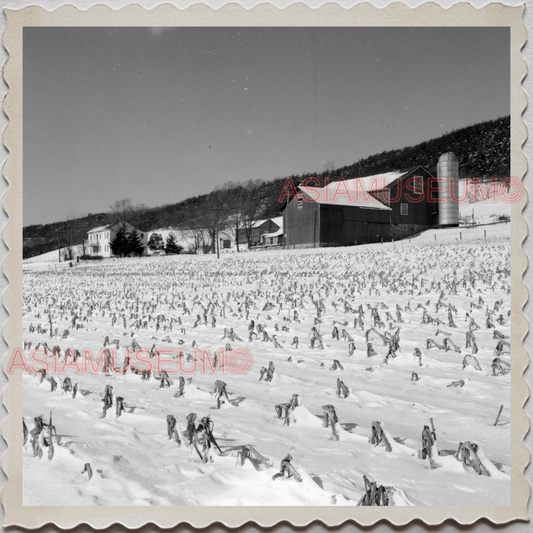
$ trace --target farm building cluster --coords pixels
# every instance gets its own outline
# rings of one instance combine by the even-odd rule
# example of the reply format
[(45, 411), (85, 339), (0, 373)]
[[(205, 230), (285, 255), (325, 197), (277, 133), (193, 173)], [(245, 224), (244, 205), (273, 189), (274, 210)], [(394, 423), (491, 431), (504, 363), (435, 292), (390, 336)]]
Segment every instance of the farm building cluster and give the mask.
[(458, 161), (454, 153), (446, 153), (439, 158), (437, 180), (424, 167), (418, 166), (406, 172), (393, 172), (349, 180), (342, 180), (327, 184), (322, 188), (300, 185), (296, 193), (288, 199), (283, 213), (284, 229), (284, 244), (287, 248), (337, 246), (345, 246), (398, 240), (434, 227), (459, 226), (458, 181)]
[(221, 253), (240, 251), (258, 247), (267, 248), (274, 247), (297, 248), (333, 246), (343, 246), (399, 240), (431, 228), (459, 226), (458, 184), (459, 178), (457, 157), (450, 152), (442, 155), (439, 160), (437, 181), (423, 166), (417, 166), (406, 172), (392, 172), (376, 175), (327, 183), (322, 187), (308, 185), (305, 180), (287, 194), (281, 209), (282, 216), (254, 221), (250, 231), (221, 229), (216, 238), (206, 229), (196, 230), (173, 228), (161, 228), (143, 232), (129, 224), (120, 222), (94, 228), (90, 230), (83, 246), (83, 254), (93, 256), (112, 257), (111, 243), (120, 227), (125, 226), (127, 233), (136, 231), (144, 248), (144, 255), (163, 253), (150, 247), (149, 243), (154, 234), (159, 235), (164, 243), (172, 234), (177, 244), (185, 251), (197, 253), (211, 253), (217, 250)]
[[(144, 248), (144, 255), (157, 255), (162, 252), (150, 248), (149, 244), (153, 234), (161, 237), (162, 242), (166, 242), (170, 235), (174, 236), (176, 244), (184, 251), (198, 253), (212, 253), (215, 248), (212, 236), (208, 229), (195, 230), (174, 228), (160, 228), (144, 232), (125, 222), (117, 222), (94, 228), (90, 230), (84, 244), (85, 254), (93, 256), (113, 257), (111, 245), (121, 227), (125, 227), (127, 234), (136, 231)], [(254, 221), (251, 228), (250, 235), (251, 247), (260, 246), (278, 246), (282, 244), (283, 234), (283, 217), (276, 217)], [(244, 231), (238, 231), (236, 236), (232, 231), (224, 229), (218, 232), (218, 248), (220, 253), (225, 253), (237, 251), (237, 241), (240, 250), (248, 250), (248, 237)]]

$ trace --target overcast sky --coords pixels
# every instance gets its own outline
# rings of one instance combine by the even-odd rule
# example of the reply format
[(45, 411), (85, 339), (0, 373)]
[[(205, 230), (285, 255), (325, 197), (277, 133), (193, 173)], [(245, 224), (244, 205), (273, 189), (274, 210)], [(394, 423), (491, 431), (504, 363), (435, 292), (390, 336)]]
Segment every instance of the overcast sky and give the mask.
[(69, 214), (80, 215), (106, 211), (115, 200), (129, 197), (136, 203), (157, 206), (205, 193), (228, 180), (266, 179), (323, 170), (326, 164), (347, 165), (369, 155), (422, 142), (458, 128), (510, 114), (509, 53), (509, 29), (503, 28), (182, 28), (24, 28), (24, 176), (24, 225), (61, 221)]

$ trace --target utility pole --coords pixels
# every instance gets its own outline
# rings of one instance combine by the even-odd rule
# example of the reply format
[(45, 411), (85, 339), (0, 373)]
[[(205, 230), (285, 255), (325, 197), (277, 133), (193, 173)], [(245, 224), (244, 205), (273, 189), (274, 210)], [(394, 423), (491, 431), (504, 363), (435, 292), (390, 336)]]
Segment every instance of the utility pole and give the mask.
[(215, 211), (216, 215), (215, 216), (215, 233), (214, 237), (216, 242), (214, 244), (215, 248), (216, 246), (217, 259), (221, 258), (220, 257), (219, 248), (218, 231), (219, 233), (219, 211), (225, 210), (227, 208), (221, 207), (212, 207), (207, 209), (210, 209), (208, 210)]
[(68, 248), (69, 260), (72, 260), (72, 253), (71, 242), (70, 225), (68, 227)]
[(219, 249), (218, 232), (218, 208), (216, 211), (216, 233), (215, 237), (216, 239), (216, 243), (217, 259), (219, 259), (220, 255)]

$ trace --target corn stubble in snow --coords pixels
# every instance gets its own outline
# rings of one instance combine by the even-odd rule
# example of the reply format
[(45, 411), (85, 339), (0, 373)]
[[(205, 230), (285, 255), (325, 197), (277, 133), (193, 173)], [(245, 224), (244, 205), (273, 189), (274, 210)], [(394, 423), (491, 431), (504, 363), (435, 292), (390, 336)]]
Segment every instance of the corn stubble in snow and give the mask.
[[(24, 272), (24, 346), (27, 357), (34, 345), (59, 358), (82, 361), (84, 348), (107, 359), (115, 349), (115, 367), (127, 371), (78, 375), (71, 365), (64, 376), (50, 371), (24, 376), (24, 505), (384, 505), (508, 505), (510, 496), (510, 260), (509, 239), (494, 243), (468, 242), (437, 245), (383, 246), (229, 255), (218, 261), (210, 256), (127, 260), (66, 270), (37, 268)], [(177, 359), (191, 369), (204, 349), (215, 367), (220, 349), (247, 349), (254, 361), (248, 373), (203, 373), (179, 374)], [(160, 349), (175, 349), (163, 371), (131, 368), (128, 353), (144, 348), (154, 362)]]

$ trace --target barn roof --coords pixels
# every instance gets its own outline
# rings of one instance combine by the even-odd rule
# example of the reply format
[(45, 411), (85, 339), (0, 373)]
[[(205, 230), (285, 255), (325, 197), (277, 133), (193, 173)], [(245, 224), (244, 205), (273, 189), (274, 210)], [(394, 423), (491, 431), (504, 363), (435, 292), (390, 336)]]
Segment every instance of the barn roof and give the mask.
[(276, 231), (271, 233), (262, 234), (262, 237), (274, 237), (278, 236), (283, 235), (283, 228), (281, 228)]
[[(299, 186), (299, 188), (305, 195), (308, 201), (316, 202), (320, 204), (357, 207), (365, 209), (390, 210), (392, 209), (385, 205), (378, 200), (367, 191), (348, 186), (339, 185), (339, 181), (326, 187), (322, 188)], [(337, 185), (337, 187), (330, 187), (333, 185)], [(348, 182), (343, 183), (348, 184)]]
[[(353, 191), (360, 190), (358, 191), (373, 192), (381, 190), (390, 185), (405, 174), (405, 172), (399, 171), (393, 171), (391, 172), (345, 180), (348, 190)], [(338, 182), (333, 182), (328, 185), (329, 189), (334, 190), (336, 185), (338, 186)]]
[[(397, 171), (350, 179), (346, 180), (342, 178), (339, 180), (331, 183), (326, 187), (313, 187), (297, 185), (297, 189), (305, 194), (307, 201), (316, 202), (322, 204), (352, 206), (361, 208), (390, 210), (383, 198), (383, 202), (379, 201), (379, 197), (384, 195), (378, 193), (391, 186), (398, 180), (412, 174), (419, 169), (423, 170), (426, 174), (431, 175), (424, 167), (418, 165), (407, 170)], [(295, 197), (291, 195), (288, 199), (284, 199), (283, 204), (282, 211), (284, 211), (288, 204)]]
[(398, 180), (407, 175), (412, 173), (420, 168), (428, 172), (422, 167), (416, 166), (407, 171), (394, 171), (346, 180), (342, 179), (328, 184), (327, 186), (322, 188), (316, 187), (298, 186), (298, 189), (303, 192), (307, 196), (308, 200), (323, 204), (350, 206), (371, 209), (391, 210), (387, 205), (379, 200), (380, 195), (376, 194), (391, 186)]

